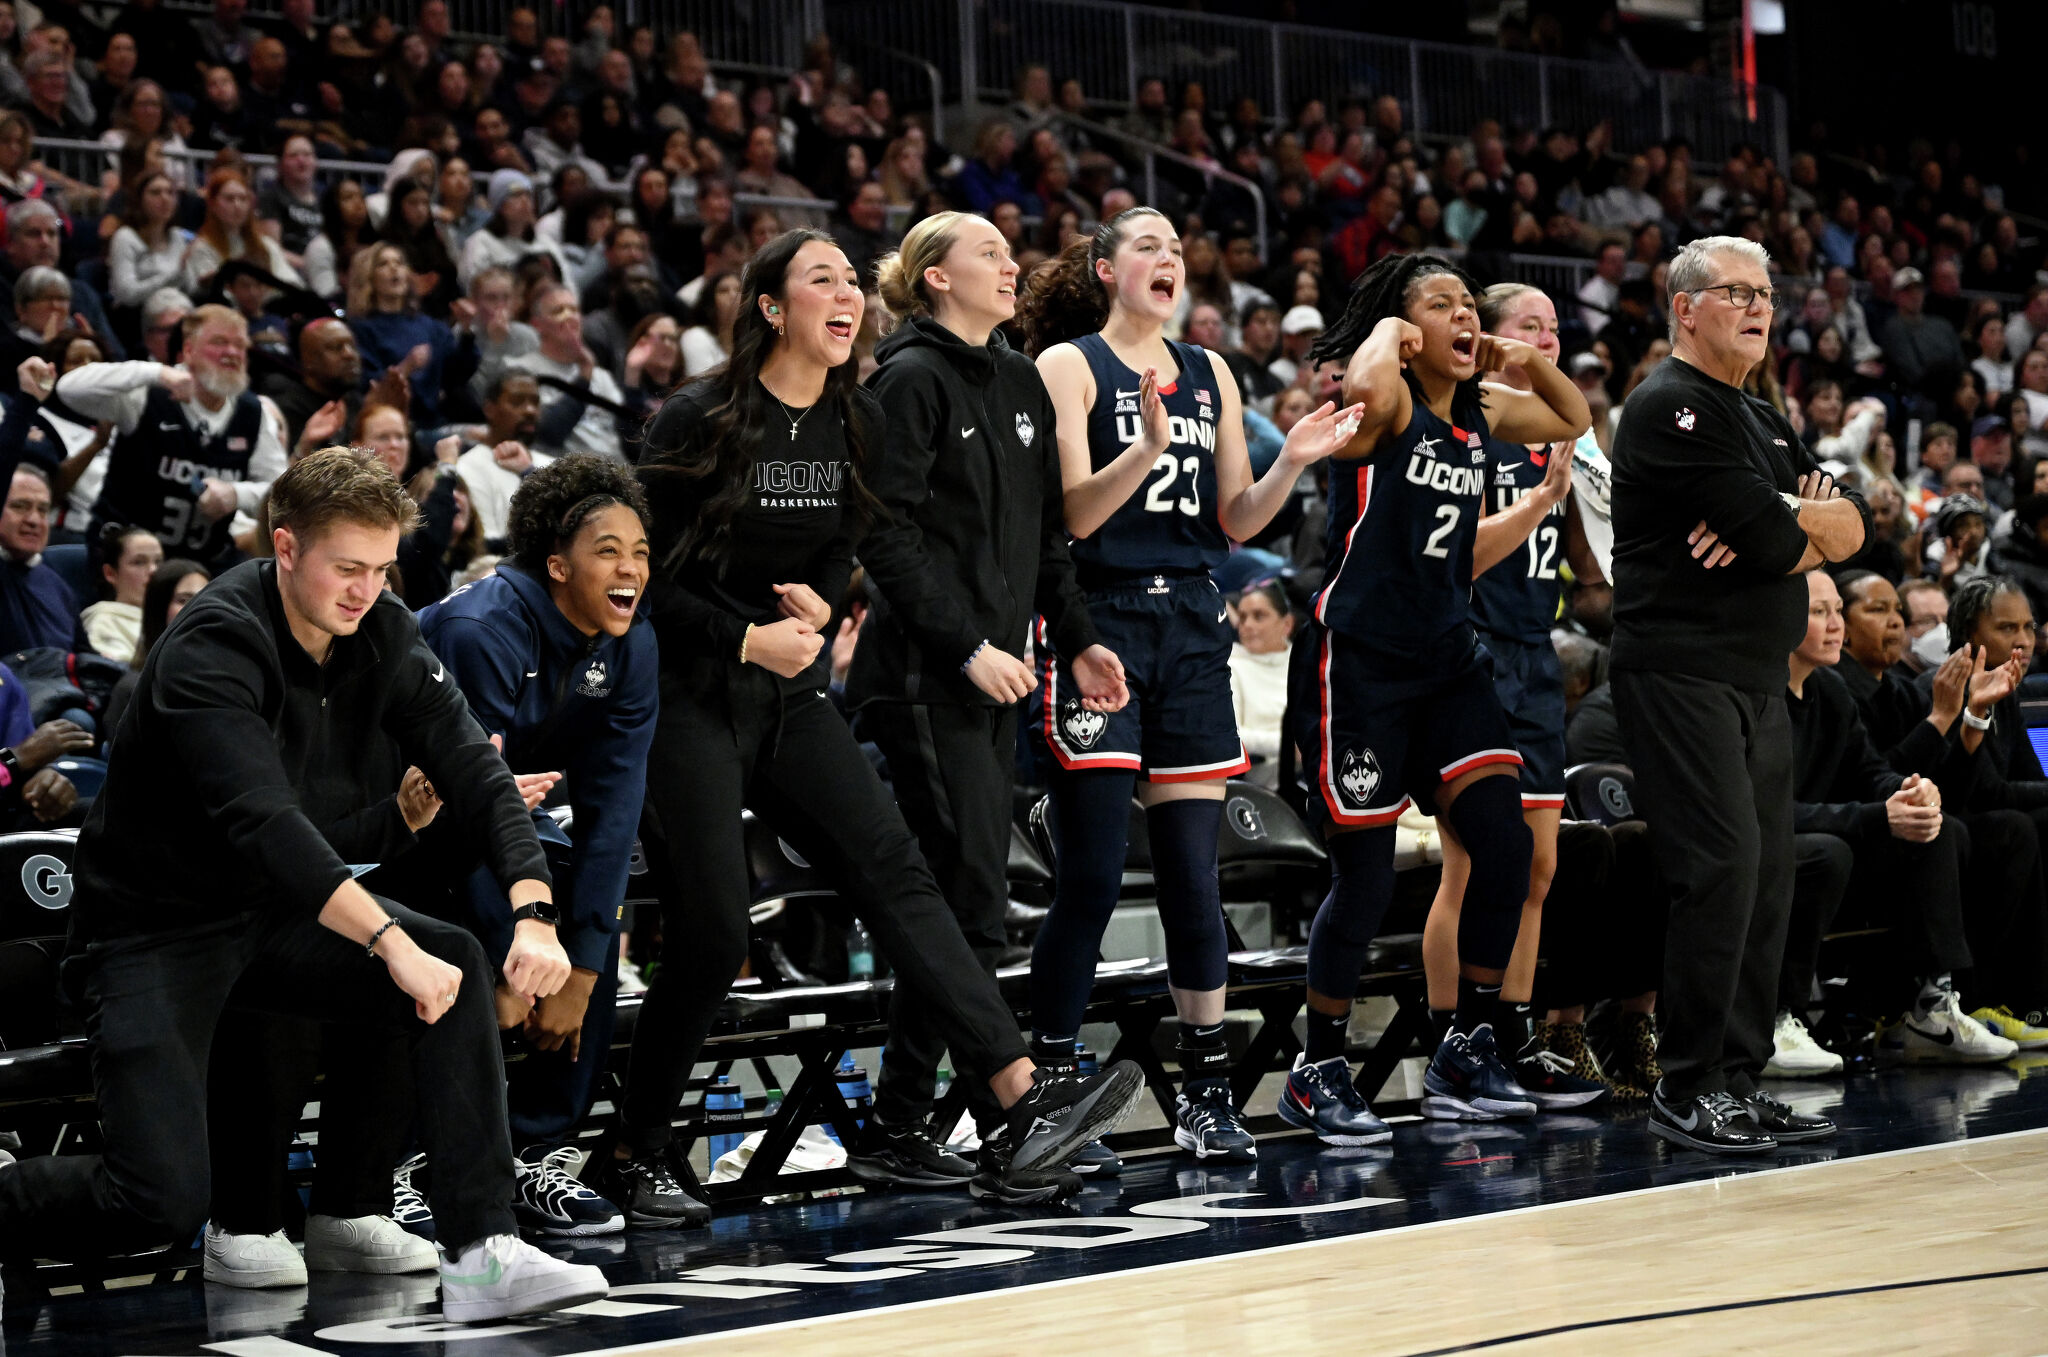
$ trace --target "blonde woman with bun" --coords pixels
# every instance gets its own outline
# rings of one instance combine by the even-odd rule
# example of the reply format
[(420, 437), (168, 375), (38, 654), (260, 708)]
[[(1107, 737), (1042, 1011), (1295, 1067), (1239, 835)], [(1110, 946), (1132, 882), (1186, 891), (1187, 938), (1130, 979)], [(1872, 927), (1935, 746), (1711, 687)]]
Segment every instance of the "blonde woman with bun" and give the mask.
[[(1037, 680), (1024, 658), (1033, 612), (1045, 616), (1042, 640), (1061, 654), (1090, 711), (1113, 712), (1125, 702), (1122, 664), (1100, 644), (1068, 555), (1052, 403), (1032, 361), (1009, 347), (999, 327), (1014, 316), (1019, 270), (1000, 231), (980, 216), (945, 211), (920, 221), (877, 267), (878, 291), (899, 325), (876, 346), (878, 369), (868, 383), (889, 417), (870, 485), (891, 512), (879, 517), (860, 550), (871, 600), (847, 683), (847, 701), (889, 760), (900, 806), (970, 944), (992, 976), (1005, 945), (1006, 866), (1018, 711)], [(926, 1000), (899, 987), (869, 1137), (850, 1157), (851, 1168), (864, 1179), (929, 1186), (968, 1181), (975, 1167), (944, 1149), (928, 1128), (935, 1071), (946, 1046)], [(977, 1079), (975, 1113), (985, 1136), (1000, 1120)]]

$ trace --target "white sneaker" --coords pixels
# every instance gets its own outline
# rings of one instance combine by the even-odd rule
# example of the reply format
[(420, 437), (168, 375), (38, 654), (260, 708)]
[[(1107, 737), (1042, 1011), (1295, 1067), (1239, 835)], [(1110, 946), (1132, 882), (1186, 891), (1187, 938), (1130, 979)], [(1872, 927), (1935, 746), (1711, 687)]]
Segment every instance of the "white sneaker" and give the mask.
[(1977, 1064), (2002, 1062), (2017, 1053), (2017, 1043), (1996, 1034), (1981, 1023), (1962, 1012), (1955, 991), (1947, 991), (1925, 1014), (1910, 1011), (1899, 1023), (1885, 1028), (1878, 1041), (1878, 1054), (1889, 1059), (1919, 1063), (1948, 1063)]
[(306, 1227), (305, 1264), (309, 1270), (385, 1275), (430, 1271), (438, 1265), (439, 1253), (431, 1243), (407, 1231), (386, 1215), (345, 1218), (309, 1214)]
[(555, 1310), (603, 1298), (608, 1294), (608, 1284), (599, 1268), (567, 1263), (544, 1253), (511, 1234), (500, 1234), (478, 1241), (456, 1258), (444, 1258), (440, 1268), (443, 1318), (452, 1323), (475, 1323)]
[(621, 996), (643, 994), (649, 987), (637, 966), (623, 956), (619, 962), (617, 970), (617, 994)]
[(282, 1230), (268, 1235), (227, 1235), (209, 1222), (204, 1231), (203, 1280), (244, 1289), (299, 1287), (307, 1285), (307, 1268), (304, 1260)]
[(1781, 1011), (1777, 1016), (1774, 1028), (1774, 1053), (1762, 1071), (1764, 1077), (1793, 1078), (1842, 1072), (1844, 1065), (1844, 1057), (1828, 1051), (1814, 1041), (1802, 1020), (1791, 1011)]

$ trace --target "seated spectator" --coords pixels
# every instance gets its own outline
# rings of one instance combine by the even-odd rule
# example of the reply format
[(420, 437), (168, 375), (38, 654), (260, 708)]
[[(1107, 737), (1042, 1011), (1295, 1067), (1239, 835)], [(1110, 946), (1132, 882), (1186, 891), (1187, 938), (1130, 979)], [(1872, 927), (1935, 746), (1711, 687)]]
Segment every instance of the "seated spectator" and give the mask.
[(444, 159), (433, 197), (433, 213), (449, 242), (451, 255), (458, 254), (470, 235), (481, 227), (491, 214), (478, 194), (470, 163), (460, 155)]
[(58, 196), (44, 177), (41, 164), (33, 158), (33, 130), (27, 118), (19, 112), (0, 113), (0, 203), (11, 205), (30, 200), (40, 200), (47, 196)]
[(437, 160), (432, 150), (419, 146), (412, 146), (396, 153), (388, 164), (382, 186), (366, 199), (371, 222), (380, 231), (387, 218), (393, 193), (406, 181), (416, 181), (431, 187), (437, 176)]
[(1287, 698), (1287, 672), (1295, 619), (1285, 590), (1278, 582), (1270, 581), (1247, 588), (1234, 602), (1237, 636), (1229, 661), (1233, 701), (1239, 732), (1253, 765), (1246, 777), (1260, 786), (1276, 789)]
[(469, 373), (449, 371), (450, 360), (456, 353), (455, 337), (447, 325), (421, 313), (413, 275), (402, 247), (386, 242), (362, 250), (350, 269), (348, 323), (367, 369), (378, 372), (395, 369), (404, 374), (410, 386), (410, 415), (423, 427), (434, 427), (439, 421), (446, 381), (465, 382)]
[(605, 167), (585, 153), (580, 143), (581, 116), (577, 105), (564, 97), (556, 99), (547, 109), (540, 123), (527, 131), (521, 141), (536, 174), (552, 179), (565, 165), (578, 165), (593, 179), (607, 178)]
[(689, 315), (690, 323), (680, 340), (685, 378), (694, 378), (727, 361), (731, 352), (734, 328), (740, 308), (741, 276), (739, 272), (722, 270), (707, 276)]
[(889, 228), (887, 196), (881, 185), (873, 181), (865, 181), (851, 186), (829, 228), (867, 287), (873, 287), (875, 261), (902, 243), (900, 233)]
[[(4, 304), (6, 314), (0, 318), (10, 329), (14, 322), (12, 290), (24, 270), (39, 266), (54, 269), (61, 268), (62, 228), (58, 213), (46, 200), (32, 199), (14, 204), (7, 209), (6, 268), (0, 270), (0, 304)], [(70, 314), (81, 316), (111, 357), (120, 358), (126, 356), (110, 325), (98, 292), (88, 282), (74, 276), (68, 279), (71, 290)]]
[(98, 139), (109, 148), (107, 167), (117, 172), (121, 170), (120, 155), (122, 147), (158, 143), (164, 169), (181, 194), (192, 189), (191, 163), (182, 155), (188, 148), (173, 120), (169, 96), (155, 80), (137, 79), (128, 85), (113, 106), (111, 126)]
[[(1788, 708), (1793, 738), (1794, 830), (1803, 841), (1781, 977), (1774, 1055), (1764, 1074), (1791, 1077), (1839, 1071), (1842, 1058), (1817, 1047), (1801, 1018), (1815, 997), (1818, 947), (1846, 893), (1892, 927), (1889, 936), (1916, 991), (1909, 1014), (1880, 1031), (1879, 1057), (1923, 1062), (1990, 1063), (2011, 1057), (2017, 1047), (1964, 1012), (1952, 978), (1974, 962), (1964, 928), (1961, 877), (1966, 835), (1958, 821), (1942, 812), (1941, 789), (1932, 776), (1948, 756), (1948, 741), (1924, 724), (1893, 751), (1889, 763), (1872, 747), (1848, 690), (1834, 672), (1842, 647), (1840, 597), (1825, 570), (1807, 575), (1811, 604), (1806, 637), (1791, 656)], [(1944, 688), (1947, 703), (1960, 708), (1961, 683)]]
[(108, 524), (102, 531), (99, 554), (105, 597), (85, 608), (79, 617), (85, 637), (92, 651), (121, 664), (129, 664), (139, 648), (144, 597), (150, 579), (164, 560), (163, 548), (149, 528)]
[(0, 655), (42, 646), (70, 651), (77, 628), (78, 607), (69, 586), (41, 557), (48, 540), (53, 499), (49, 475), (38, 466), (24, 462), (15, 468), (4, 506), (0, 506)]
[(305, 253), (305, 275), (307, 287), (327, 301), (337, 301), (343, 298), (348, 271), (356, 254), (374, 239), (365, 194), (356, 180), (343, 178), (330, 185), (321, 198), (322, 228), (309, 240)]
[(89, 139), (93, 130), (90, 120), (79, 117), (69, 106), (70, 74), (63, 57), (49, 50), (38, 50), (28, 55), (21, 64), (21, 73), (29, 94), (19, 107), (37, 135), (66, 139)]
[(144, 589), (138, 640), (130, 662), (130, 672), (118, 681), (109, 699), (103, 728), (110, 740), (118, 731), (128, 700), (132, 697), (140, 671), (150, 649), (186, 604), (211, 581), (211, 573), (196, 562), (181, 557), (164, 560), (152, 573)]
[(355, 420), (351, 445), (369, 449), (401, 485), (405, 482), (414, 459), (411, 423), (402, 409), (390, 404), (366, 403)]
[(1896, 313), (1880, 327), (1877, 338), (1884, 355), (1887, 376), (1939, 403), (1954, 389), (1957, 377), (1967, 366), (1959, 335), (1949, 320), (1925, 312), (1926, 288), (1920, 270), (1911, 267), (1898, 270), (1892, 279)]
[(627, 460), (637, 462), (642, 429), (670, 393), (684, 381), (679, 322), (664, 312), (655, 312), (641, 319), (626, 339), (622, 385), (627, 413), (618, 417), (619, 432)]
[(1938, 581), (1911, 577), (1897, 587), (1906, 625), (1906, 650), (1898, 663), (1903, 673), (1913, 678), (1941, 664), (1952, 650), (1947, 624), (1949, 604), (1947, 592)]
[(967, 210), (986, 216), (992, 212), (997, 202), (1008, 199), (1036, 211), (1037, 201), (1023, 183), (1014, 164), (1017, 148), (1017, 132), (1006, 120), (990, 119), (983, 123), (976, 135), (973, 155), (961, 168), (954, 182), (955, 191)]
[(183, 263), (192, 235), (175, 224), (180, 202), (177, 186), (166, 172), (146, 172), (130, 189), (121, 227), (114, 233), (108, 252), (110, 299), (117, 319), (124, 310), (133, 318), (151, 295), (162, 288), (176, 286), (183, 276)]
[(2048, 495), (2030, 494), (2020, 500), (2003, 534), (1994, 538), (1988, 556), (1988, 569), (1992, 574), (2014, 580), (2025, 592), (2036, 617), (2048, 615), (2048, 530), (2041, 525), (2048, 520)]
[(2014, 507), (2015, 491), (2011, 476), (2012, 444), (2010, 427), (2002, 417), (1993, 414), (1980, 417), (1972, 423), (1971, 460), (1981, 474), (1982, 489), (1977, 493), (1996, 509), (2009, 510)]
[(485, 439), (458, 457), (456, 470), (468, 490), (490, 552), (503, 552), (506, 543), (511, 500), (523, 477), (535, 468), (551, 463), (555, 458), (529, 450), (538, 426), (542, 405), (539, 384), (530, 372), (508, 365), (487, 376), (483, 411), (486, 422)]
[(247, 0), (214, 0), (212, 14), (190, 20), (200, 53), (208, 64), (225, 67), (243, 67), (247, 65), (251, 51), (264, 34), (244, 21), (248, 8)]
[(233, 69), (224, 64), (208, 67), (204, 75), (203, 92), (193, 116), (191, 144), (198, 149), (253, 151), (261, 150), (261, 128), (244, 104)]
[[(153, 362), (89, 364), (59, 377), (55, 390), (64, 403), (88, 418), (110, 422), (122, 437), (111, 449), (103, 488), (95, 508), (95, 525), (112, 522), (150, 526), (171, 551), (183, 550), (224, 567), (240, 559), (230, 532), (237, 512), (253, 517), (260, 512), (270, 483), (286, 466), (282, 419), (274, 406), (247, 390), (247, 325), (237, 313), (221, 305), (199, 306), (184, 319), (181, 364), (172, 368)], [(129, 437), (146, 421), (154, 432), (140, 443)]]
[(419, 311), (436, 320), (447, 315), (452, 301), (461, 294), (456, 280), (458, 270), (440, 226), (434, 217), (431, 189), (413, 178), (403, 181), (392, 191), (381, 234), (382, 240), (400, 247), (411, 275)]
[[(453, 309), (457, 318), (454, 329), (459, 342), (476, 346), (480, 374), (492, 372), (512, 359), (538, 350), (539, 341), (531, 326), (515, 318), (518, 308), (519, 283), (511, 269), (495, 267), (484, 270), (472, 279), (467, 297)], [(471, 389), (481, 401), (479, 380), (472, 378)]]
[(1871, 511), (1871, 534), (1864, 550), (1854, 561), (1858, 566), (1875, 571), (1896, 585), (1906, 577), (1905, 549), (1912, 536), (1914, 524), (1903, 493), (1895, 480), (1874, 478), (1863, 493)]
[(1325, 328), (1322, 315), (1316, 307), (1309, 305), (1294, 305), (1283, 315), (1280, 325), (1280, 340), (1281, 354), (1268, 365), (1270, 372), (1284, 384), (1293, 384), (1300, 371), (1300, 365), (1308, 350)]
[(244, 260), (289, 286), (304, 286), (304, 279), (285, 259), (280, 245), (257, 227), (253, 214), (254, 195), (240, 170), (218, 168), (209, 175), (204, 193), (206, 205), (206, 219), (187, 248), (182, 278), (183, 289), (190, 294), (203, 293), (212, 282), (221, 265), (231, 260)]
[(415, 612), (445, 598), (453, 587), (453, 578), (486, 553), (482, 522), (474, 513), (471, 497), (454, 466), (461, 439), (451, 434), (437, 444), (435, 465), (421, 470), (408, 483), (408, 492), (421, 507), (421, 526), (400, 541), (397, 563), (402, 586), (401, 597)]
[(73, 291), (70, 279), (54, 267), (33, 266), (20, 273), (13, 285), (13, 325), (0, 339), (0, 371), (17, 367), (26, 358), (40, 355), (45, 346), (61, 330), (71, 323)]
[(275, 177), (257, 197), (256, 213), (260, 221), (276, 224), (279, 242), (292, 266), (304, 273), (307, 248), (326, 225), (317, 182), (316, 148), (311, 138), (303, 134), (286, 138), (278, 155)]
[(1935, 575), (1950, 592), (1970, 580), (1983, 577), (1987, 570), (1989, 510), (1982, 498), (1972, 492), (1981, 482), (1981, 475), (1971, 463), (1956, 463), (1944, 478), (1950, 490), (1926, 524), (1922, 557), (1926, 572)]
[[(532, 179), (518, 170), (500, 169), (492, 174), (486, 194), (491, 216), (465, 243), (458, 269), (460, 284), (467, 289), (479, 273), (490, 267), (513, 267), (533, 253), (552, 253), (551, 247), (535, 238), (536, 217)], [(557, 272), (566, 278), (568, 270), (556, 256)]]
[[(513, 368), (555, 380), (542, 386), (542, 412), (535, 438), (538, 449), (557, 455), (580, 451), (616, 457), (622, 456), (615, 418), (624, 396), (610, 372), (599, 365), (583, 338), (581, 312), (574, 292), (560, 283), (541, 286), (530, 297), (530, 319), (540, 341), (539, 351), (511, 361)], [(588, 400), (593, 396), (611, 408)]]
[(340, 428), (354, 425), (364, 401), (361, 355), (353, 332), (344, 321), (327, 316), (306, 323), (298, 338), (299, 377), (282, 370), (267, 374), (260, 393), (272, 400), (284, 422), (284, 438), (294, 458), (325, 445)]
[(60, 822), (75, 808), (77, 794), (75, 786), (50, 763), (66, 755), (91, 753), (95, 735), (62, 718), (35, 725), (24, 683), (4, 665), (0, 665), (0, 748), (5, 748), (15, 775), (0, 792), (0, 827), (10, 832)]
[(185, 294), (173, 287), (164, 287), (153, 293), (143, 304), (141, 315), (141, 335), (144, 354), (149, 360), (164, 364), (176, 363), (183, 320), (194, 308), (194, 303)]
[(6, 400), (6, 420), (0, 424), (0, 447), (46, 470), (51, 476), (52, 492), (59, 505), (52, 517), (51, 542), (82, 543), (91, 522), (91, 511), (103, 477), (107, 450), (114, 438), (111, 426), (85, 424), (64, 406), (48, 402), (57, 377), (87, 363), (101, 361), (103, 354), (93, 337), (75, 329), (62, 332), (43, 350), (46, 356), (24, 360), (17, 369), (20, 397)]
[(1238, 381), (1244, 406), (1270, 418), (1275, 414), (1274, 401), (1288, 385), (1268, 368), (1278, 353), (1281, 315), (1274, 302), (1260, 294), (1240, 311), (1240, 342), (1237, 348), (1225, 351), (1224, 356)]

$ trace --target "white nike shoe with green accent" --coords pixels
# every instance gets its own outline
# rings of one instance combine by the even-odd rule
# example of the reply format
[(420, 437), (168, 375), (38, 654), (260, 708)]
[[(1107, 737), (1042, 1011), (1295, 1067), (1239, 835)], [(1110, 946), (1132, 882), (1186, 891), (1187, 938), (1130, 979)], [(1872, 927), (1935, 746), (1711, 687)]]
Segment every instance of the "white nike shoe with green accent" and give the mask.
[(443, 1318), (454, 1323), (488, 1322), (520, 1315), (548, 1312), (606, 1297), (609, 1287), (599, 1268), (563, 1262), (522, 1241), (516, 1234), (500, 1234), (475, 1243), (456, 1258), (445, 1258), (440, 1266)]

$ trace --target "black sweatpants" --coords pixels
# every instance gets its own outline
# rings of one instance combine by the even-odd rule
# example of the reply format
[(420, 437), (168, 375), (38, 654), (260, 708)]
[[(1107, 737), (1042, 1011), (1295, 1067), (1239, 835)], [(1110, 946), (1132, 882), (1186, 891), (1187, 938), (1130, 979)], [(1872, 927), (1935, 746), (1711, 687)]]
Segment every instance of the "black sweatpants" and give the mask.
[(1535, 1005), (1539, 1011), (1585, 1006), (1605, 998), (1632, 998), (1659, 989), (1664, 953), (1666, 903), (1656, 883), (1647, 827), (1636, 821), (1608, 827), (1591, 822), (1565, 821), (1559, 827), (1556, 870), (1544, 905), (1539, 953), (1546, 965), (1537, 974)]
[(1973, 963), (1964, 923), (1962, 888), (1964, 864), (1972, 851), (1970, 834), (1961, 820), (1944, 814), (1940, 835), (1930, 844), (1911, 843), (1893, 836), (1884, 822), (1846, 834), (1803, 833), (1796, 836), (1796, 883), (1779, 988), (1779, 1008), (1802, 1012), (1812, 1001), (1820, 943), (1846, 900), (1851, 922), (1888, 925), (1897, 980), (1966, 971)]
[(1971, 849), (1965, 871), (1964, 912), (1967, 935), (1975, 963), (1967, 979), (1958, 977), (1958, 987), (1971, 1004), (2007, 1005), (2022, 1013), (2048, 1006), (2048, 889), (2044, 889), (2044, 862), (2048, 862), (2048, 808), (2029, 811), (2007, 809), (1970, 812), (1963, 817), (1970, 833)]
[(277, 910), (196, 924), (172, 933), (96, 941), (84, 956), (86, 1026), (104, 1153), (31, 1158), (0, 1174), (0, 1257), (32, 1254), (81, 1261), (190, 1239), (209, 1214), (208, 1075), (216, 1030), (242, 1010), (315, 1019), (375, 1038), (398, 1032), (408, 1041), (420, 1139), (436, 1167), (431, 1198), (440, 1237), (454, 1252), (490, 1235), (513, 1232), (513, 1174), (490, 970), (475, 938), (458, 928), (379, 899), (420, 947), (463, 972), (458, 1001), (435, 1025), (424, 1025), (381, 962), (312, 919)]
[(1654, 857), (1671, 902), (1659, 1007), (1664, 1021), (1659, 1053), (1665, 1095), (1674, 1100), (1717, 1091), (1746, 1097), (1774, 1050), (1773, 1025), (1793, 880), (1791, 735), (1784, 693), (1749, 693), (1727, 684), (1677, 674), (1623, 670), (1611, 678), (1620, 728), (1636, 783), (1636, 803), (1650, 827)]
[(1010, 1011), (962, 933), (901, 814), (837, 710), (821, 690), (781, 681), (762, 668), (727, 660), (698, 660), (663, 666), (660, 715), (648, 766), (648, 795), (667, 840), (677, 907), (664, 921), (662, 965), (640, 1011), (619, 1122), (634, 1154), (651, 1154), (666, 1146), (691, 1072), (723, 1000), (747, 957), (750, 893), (740, 811), (757, 790), (803, 822), (793, 842), (828, 873), (897, 968), (899, 981), (925, 993), (945, 1040), (965, 1068), (994, 1072), (1029, 1053)]
[[(1017, 725), (1017, 708), (875, 702), (861, 709), (860, 729), (887, 757), (897, 804), (965, 938), (983, 969), (993, 978), (1006, 946), (1007, 872)], [(893, 1126), (909, 1125), (930, 1115), (937, 1068), (947, 1047), (935, 999), (913, 983), (899, 983), (891, 999), (890, 1030), (875, 1098), (877, 1117)], [(976, 1068), (963, 1059), (958, 1069), (979, 1125), (992, 1126), (999, 1108), (985, 1081), (996, 1071)], [(888, 958), (899, 972), (903, 969), (892, 952)]]

